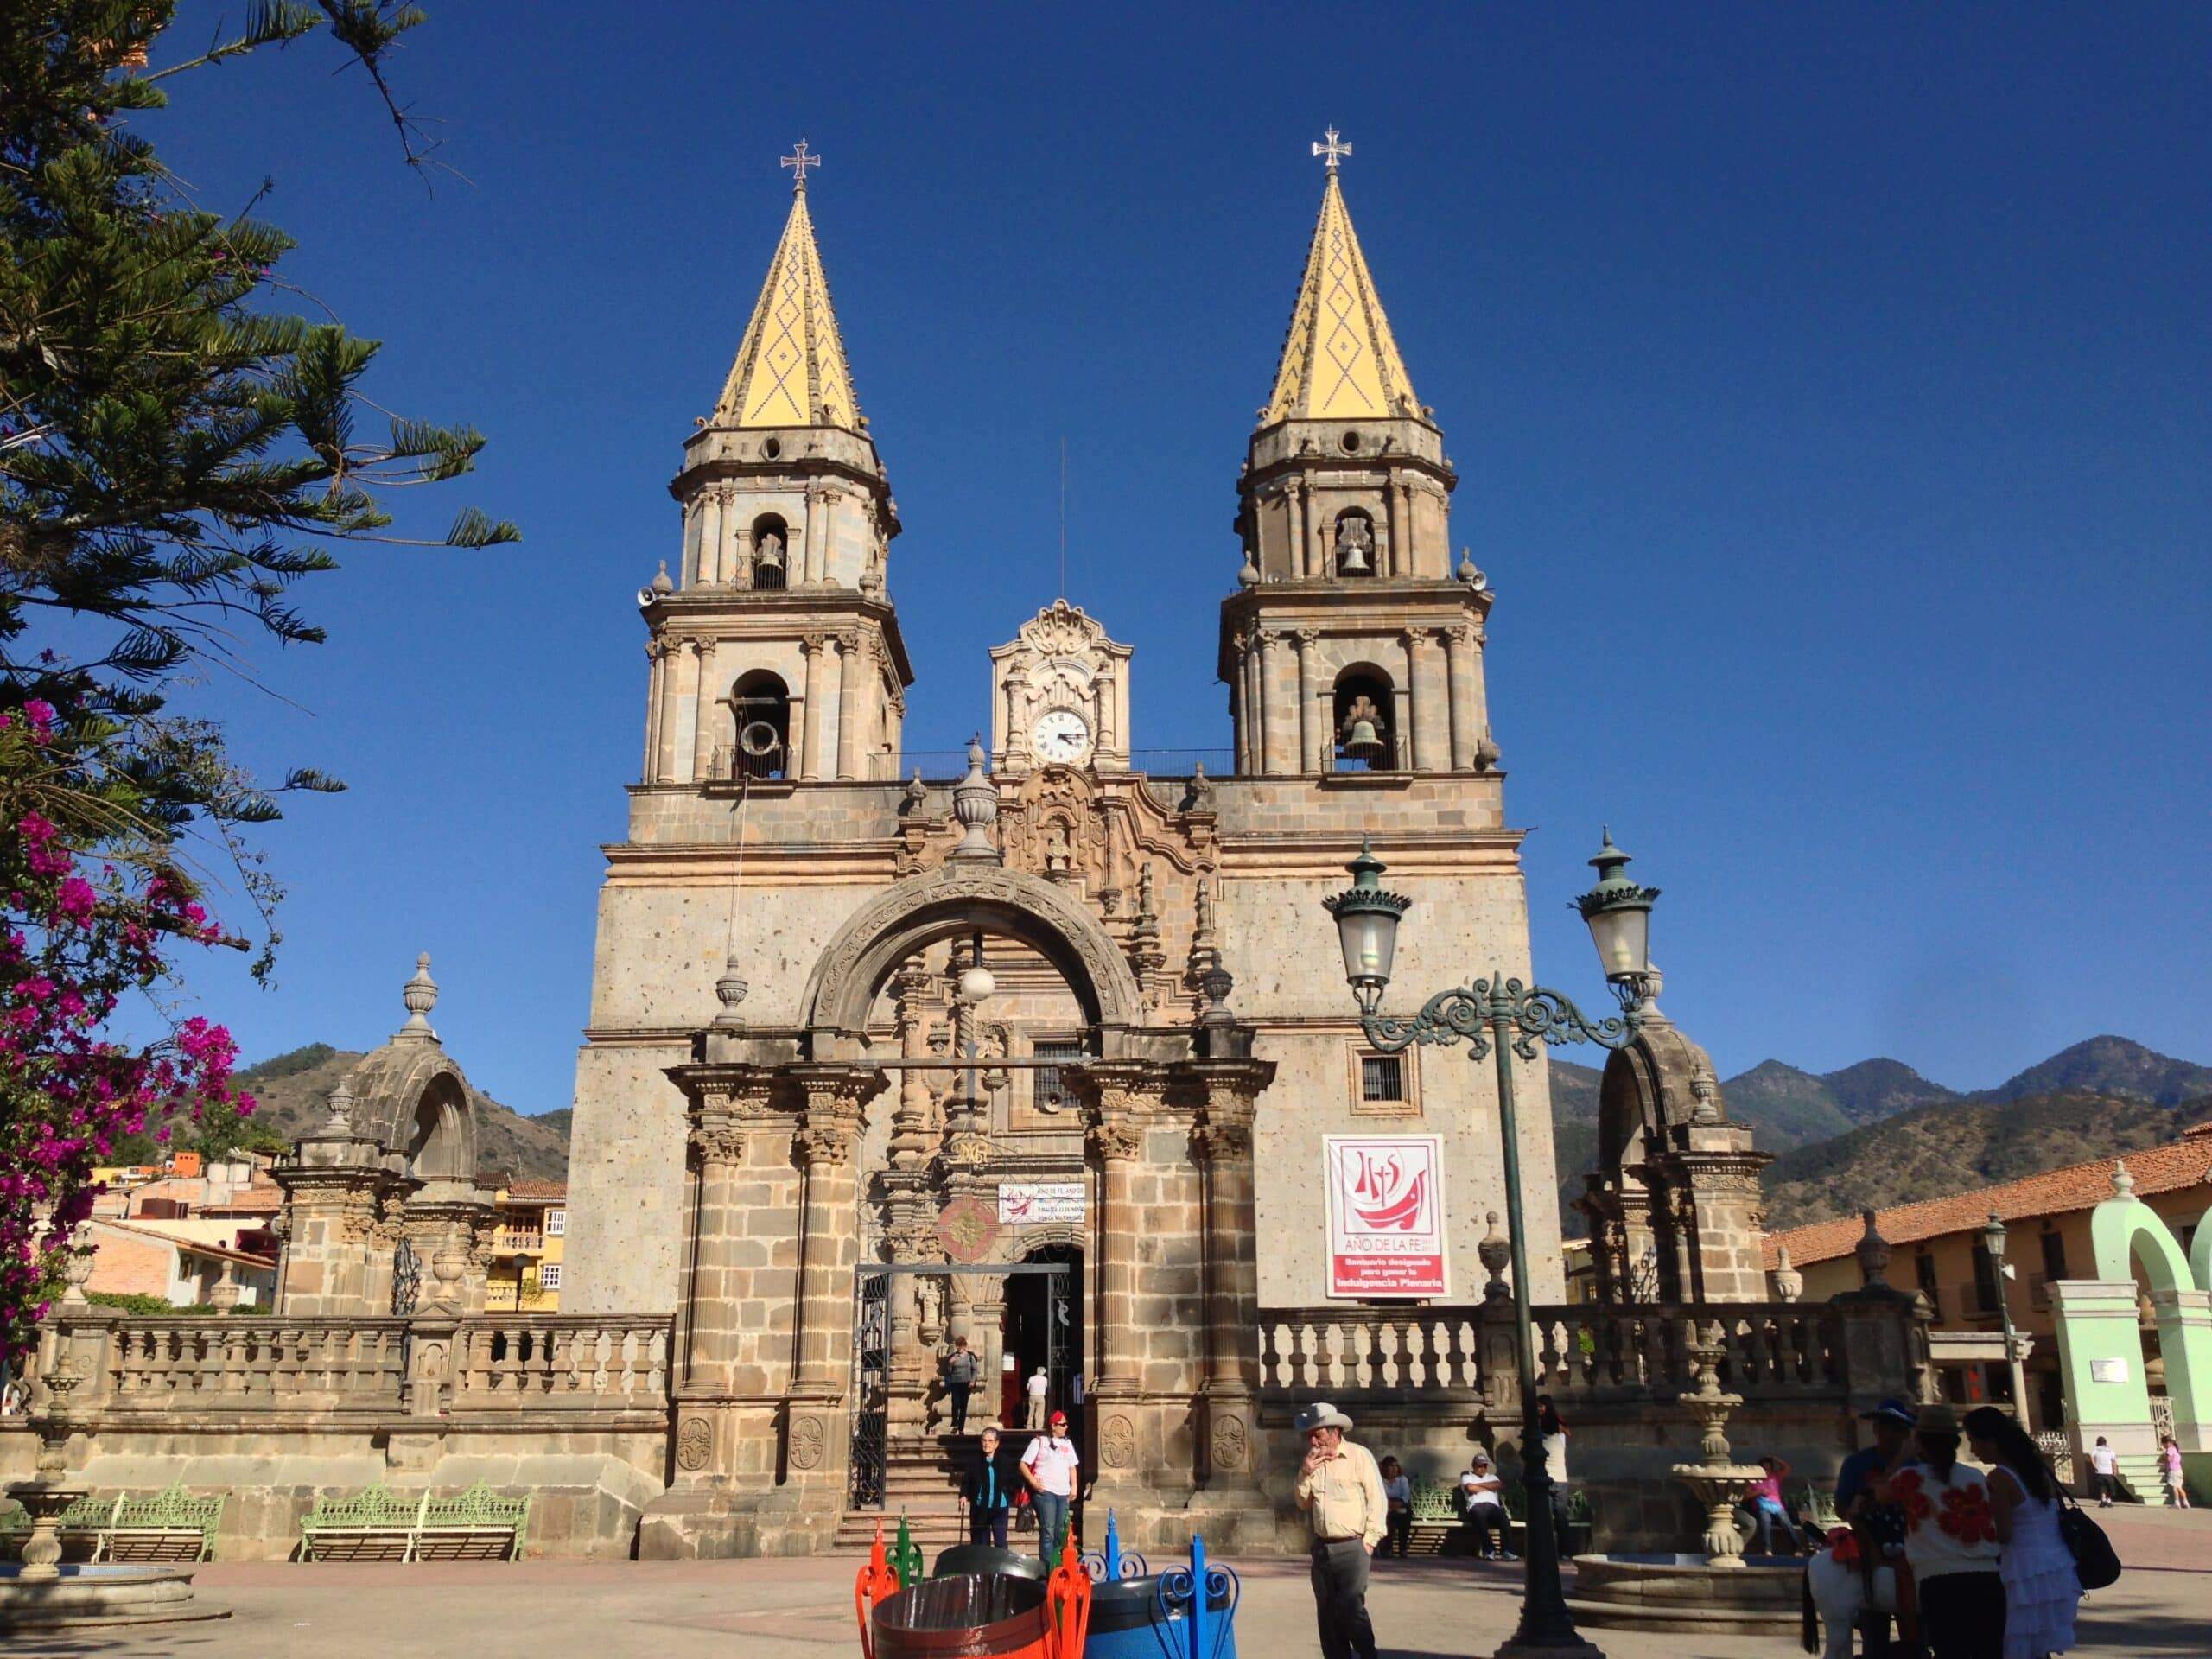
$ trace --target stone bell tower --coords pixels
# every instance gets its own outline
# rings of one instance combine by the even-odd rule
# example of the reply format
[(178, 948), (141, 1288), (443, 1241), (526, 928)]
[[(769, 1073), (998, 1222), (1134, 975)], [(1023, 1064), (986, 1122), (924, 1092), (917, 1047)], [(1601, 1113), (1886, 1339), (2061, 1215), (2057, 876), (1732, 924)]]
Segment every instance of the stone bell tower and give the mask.
[(1271, 397), (1261, 410), (1239, 485), (1240, 592), (1223, 605), (1218, 666), (1228, 685), (1239, 775), (1298, 776), (1353, 769), (1434, 773), (1487, 772), (1495, 763), (1482, 672), (1489, 591), (1470, 558), (1453, 565), (1448, 501), (1458, 478), (1430, 410), (1418, 402), (1348, 214), (1337, 168), (1351, 148), (1333, 131), (1313, 151), (1327, 162), (1323, 199)]
[(795, 171), (792, 207), (719, 402), (686, 443), (683, 466), (670, 487), (684, 512), (679, 583), (664, 569), (639, 598), (649, 627), (652, 676), (643, 778), (646, 784), (691, 785), (749, 776), (805, 780), (887, 779), (898, 772), (905, 689), (913, 678), (886, 587), (888, 543), (900, 529), (885, 472), (856, 398), (810, 214), (804, 175), (819, 162), (802, 142), (784, 164)]

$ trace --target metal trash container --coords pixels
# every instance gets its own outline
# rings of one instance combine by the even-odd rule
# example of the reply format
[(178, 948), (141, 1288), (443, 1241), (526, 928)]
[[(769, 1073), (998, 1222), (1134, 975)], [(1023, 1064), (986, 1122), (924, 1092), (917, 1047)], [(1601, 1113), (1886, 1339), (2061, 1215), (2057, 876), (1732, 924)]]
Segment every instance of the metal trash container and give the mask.
[(926, 1579), (876, 1604), (870, 1616), (870, 1649), (875, 1659), (1042, 1659), (1047, 1651), (1046, 1585), (1040, 1580), (1003, 1574), (966, 1573)]
[(1236, 1598), (1234, 1586), (1216, 1574), (1210, 1582), (1204, 1655), (1192, 1656), (1189, 1597), (1164, 1602), (1159, 1593), (1160, 1576), (1154, 1575), (1098, 1583), (1093, 1586), (1090, 1628), (1085, 1649), (1086, 1659), (1236, 1659), (1233, 1623)]
[(1046, 1566), (1037, 1556), (988, 1545), (965, 1544), (948, 1548), (938, 1556), (932, 1572), (932, 1577), (1002, 1574), (1042, 1581), (1046, 1576)]

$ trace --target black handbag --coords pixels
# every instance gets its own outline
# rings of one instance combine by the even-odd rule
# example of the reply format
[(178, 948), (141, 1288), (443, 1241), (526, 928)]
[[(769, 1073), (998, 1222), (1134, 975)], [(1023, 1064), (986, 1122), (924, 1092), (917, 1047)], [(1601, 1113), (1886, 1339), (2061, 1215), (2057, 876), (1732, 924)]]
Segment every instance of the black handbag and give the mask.
[(2113, 1584), (2121, 1576), (2122, 1566), (2106, 1533), (2095, 1521), (2082, 1510), (2063, 1486), (2057, 1489), (2063, 1505), (2058, 1520), (2062, 1536), (2075, 1560), (2079, 1580), (2084, 1591), (2100, 1590)]

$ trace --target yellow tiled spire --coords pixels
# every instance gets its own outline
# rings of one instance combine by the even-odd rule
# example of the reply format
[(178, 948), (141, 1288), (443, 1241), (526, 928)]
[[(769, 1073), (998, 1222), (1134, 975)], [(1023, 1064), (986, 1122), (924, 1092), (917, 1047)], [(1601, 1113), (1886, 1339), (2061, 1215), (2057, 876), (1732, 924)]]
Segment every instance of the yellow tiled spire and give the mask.
[(1329, 156), (1321, 207), (1272, 395), (1262, 418), (1262, 426), (1287, 419), (1385, 418), (1419, 416), (1418, 403), (1357, 240), (1340, 189), (1336, 157), (1349, 151), (1332, 130), (1327, 148), (1317, 143), (1314, 153)]
[(805, 188), (805, 169), (819, 163), (802, 142), (784, 164), (795, 169), (794, 201), (785, 229), (710, 424), (719, 427), (756, 428), (832, 426), (859, 433), (864, 430), (810, 215)]

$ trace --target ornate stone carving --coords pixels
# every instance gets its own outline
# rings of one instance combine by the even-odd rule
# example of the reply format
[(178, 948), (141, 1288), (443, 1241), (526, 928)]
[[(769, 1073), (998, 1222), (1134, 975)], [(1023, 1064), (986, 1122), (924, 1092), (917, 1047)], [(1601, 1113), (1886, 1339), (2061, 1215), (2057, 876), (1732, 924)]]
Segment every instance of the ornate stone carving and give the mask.
[(866, 1016), (861, 998), (874, 988), (874, 977), (861, 969), (869, 957), (894, 953), (904, 924), (921, 912), (940, 907), (985, 904), (1027, 912), (1063, 938), (1086, 969), (1105, 1023), (1135, 1027), (1144, 1022), (1142, 999), (1136, 982), (1110, 938), (1085, 908), (1054, 884), (1024, 872), (981, 863), (948, 864), (934, 873), (902, 880), (861, 910), (845, 925), (817, 964), (803, 1000), (803, 1024), (817, 1028), (857, 1029)]
[(1116, 1120), (1093, 1122), (1087, 1130), (1088, 1143), (1092, 1153), (1102, 1160), (1133, 1160), (1138, 1155), (1142, 1141), (1137, 1124), (1128, 1121)]
[(678, 1468), (688, 1472), (696, 1472), (706, 1468), (711, 1461), (714, 1439), (711, 1426), (704, 1417), (690, 1416), (681, 1421), (677, 1436), (676, 1461)]
[(797, 1415), (792, 1419), (789, 1440), (789, 1462), (793, 1468), (810, 1471), (822, 1463), (827, 1440), (827, 1427), (823, 1416), (809, 1413)]
[(1133, 1467), (1136, 1462), (1137, 1441), (1135, 1425), (1128, 1415), (1117, 1413), (1108, 1416), (1100, 1430), (1100, 1455), (1103, 1465), (1108, 1469), (1124, 1470)]
[(1249, 1455), (1248, 1429), (1243, 1418), (1235, 1414), (1224, 1414), (1216, 1419), (1213, 1424), (1211, 1455), (1213, 1465), (1223, 1471), (1239, 1471), (1244, 1467)]

